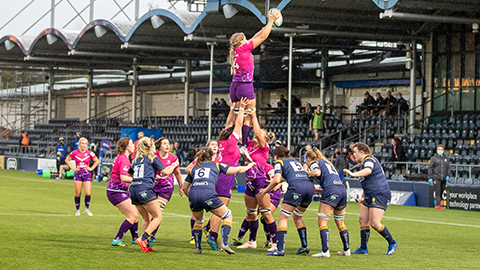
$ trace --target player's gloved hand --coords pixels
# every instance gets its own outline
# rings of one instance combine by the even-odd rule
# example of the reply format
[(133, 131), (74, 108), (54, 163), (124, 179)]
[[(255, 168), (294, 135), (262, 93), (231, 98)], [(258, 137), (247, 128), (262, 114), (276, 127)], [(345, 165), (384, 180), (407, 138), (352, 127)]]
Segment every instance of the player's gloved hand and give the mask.
[(430, 185), (433, 185), (433, 179), (429, 179), (428, 182)]
[(450, 177), (448, 176), (446, 176), (445, 180), (448, 181), (449, 181)]

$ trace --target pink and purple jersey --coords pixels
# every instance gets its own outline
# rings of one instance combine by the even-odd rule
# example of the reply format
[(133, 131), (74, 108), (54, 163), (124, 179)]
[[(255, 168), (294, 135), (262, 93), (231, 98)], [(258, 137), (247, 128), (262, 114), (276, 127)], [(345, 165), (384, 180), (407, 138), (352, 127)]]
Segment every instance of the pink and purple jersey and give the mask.
[[(178, 159), (173, 153), (167, 152), (167, 157), (165, 158), (160, 157), (160, 153), (156, 151), (155, 155), (160, 159), (165, 168), (171, 166), (172, 164), (176, 164), (176, 168), (180, 167), (179, 166)], [(174, 178), (173, 174), (172, 174), (165, 176), (159, 172), (157, 170), (154, 187), (157, 183), (162, 182), (168, 182), (173, 185), (174, 179)]]
[(238, 162), (240, 157), (240, 151), (238, 147), (237, 148), (237, 143), (239, 139), (239, 137), (234, 131), (227, 140), (225, 140), (218, 142), (219, 150), (218, 149), (219, 162), (223, 163), (229, 166), (234, 166), (234, 167), (238, 166)]
[(251, 51), (254, 49), (253, 41), (248, 41), (248, 42), (234, 49), (235, 50), (234, 57), (234, 73), (232, 81), (237, 82), (253, 82), (254, 64), (254, 58)]
[(265, 169), (266, 175), (268, 180), (266, 181), (271, 182), (273, 180), (275, 172), (274, 167), (267, 163), (265, 167)]
[(89, 166), (90, 160), (91, 159), (95, 159), (96, 157), (95, 153), (91, 151), (87, 150), (86, 149), (83, 153), (78, 149), (73, 151), (69, 154), (69, 156), (70, 158), (75, 160), (76, 167), (79, 168), (85, 168)]
[(247, 149), (252, 159), (256, 164), (256, 166), (264, 172), (265, 172), (265, 166), (266, 166), (269, 155), (269, 149), (270, 149), (267, 143), (265, 141), (265, 145), (262, 149), (259, 145), (255, 146), (253, 141), (249, 140), (247, 145)]
[(121, 179), (121, 175), (128, 175), (128, 171), (131, 165), (129, 158), (124, 154), (123, 154), (116, 157), (113, 163), (110, 179), (107, 186), (107, 190), (112, 191), (128, 191), (129, 183), (122, 182)]

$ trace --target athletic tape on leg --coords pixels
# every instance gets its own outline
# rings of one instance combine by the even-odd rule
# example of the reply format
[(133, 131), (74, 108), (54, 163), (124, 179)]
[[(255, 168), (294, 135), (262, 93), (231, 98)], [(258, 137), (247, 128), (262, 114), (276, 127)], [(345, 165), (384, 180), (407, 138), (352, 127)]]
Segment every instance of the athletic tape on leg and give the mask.
[(201, 217), (203, 218), (199, 220), (195, 218), (195, 221), (199, 223), (203, 223), (204, 219), (204, 217)]
[(260, 208), (259, 210), (261, 214), (267, 214), (271, 212), (271, 209), (269, 208)]
[(228, 210), (226, 214), (220, 218), (223, 220), (231, 216), (231, 210)]
[(345, 214), (347, 213), (344, 213), (340, 214), (335, 214), (334, 217), (335, 220), (341, 220), (345, 218)]
[(257, 214), (257, 209), (255, 208), (246, 208), (247, 214)]
[(282, 213), (288, 217), (290, 217), (292, 213), (293, 212), (290, 212), (282, 208), (281, 210), (281, 214)]
[(328, 220), (331, 216), (332, 215), (328, 215), (323, 213), (321, 213), (316, 214), (320, 217)]
[(163, 211), (166, 205), (166, 202), (162, 201), (163, 200), (158, 200), (158, 202), (162, 211)]
[(295, 209), (294, 212), (297, 216), (302, 217), (303, 216), (305, 212), (302, 212), (297, 209)]

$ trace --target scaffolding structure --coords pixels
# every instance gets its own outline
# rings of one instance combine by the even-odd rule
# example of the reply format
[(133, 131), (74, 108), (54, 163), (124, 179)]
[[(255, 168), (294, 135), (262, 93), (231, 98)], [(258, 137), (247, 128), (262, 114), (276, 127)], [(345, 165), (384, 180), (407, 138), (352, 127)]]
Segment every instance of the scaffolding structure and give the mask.
[(0, 126), (4, 127), (10, 133), (14, 133), (23, 130), (33, 129), (34, 125), (38, 123), (46, 123), (47, 119), (47, 101), (48, 91), (43, 83), (41, 84), (44, 79), (45, 74), (36, 72), (25, 72), (15, 71), (15, 78), (14, 87), (2, 90), (0, 90), (0, 109), (1, 113), (0, 122)]

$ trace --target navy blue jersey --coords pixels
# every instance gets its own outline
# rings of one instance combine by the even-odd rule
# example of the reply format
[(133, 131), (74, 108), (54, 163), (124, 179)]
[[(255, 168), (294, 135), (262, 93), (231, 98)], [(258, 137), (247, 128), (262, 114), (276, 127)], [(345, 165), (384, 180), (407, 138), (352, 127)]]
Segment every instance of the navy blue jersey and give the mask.
[(162, 163), (159, 158), (154, 155), (152, 158), (148, 158), (148, 155), (145, 155), (143, 159), (139, 157), (133, 161), (128, 173), (133, 176), (132, 185), (140, 184), (145, 185), (153, 186), (154, 181), (155, 179), (156, 173), (165, 169), (164, 165)]
[(370, 175), (366, 176), (360, 180), (361, 186), (365, 193), (365, 197), (369, 197), (377, 194), (381, 192), (389, 189), (388, 183), (387, 183), (385, 175), (380, 163), (373, 155), (368, 155), (363, 158), (362, 163), (363, 168), (370, 168), (372, 171)]
[(64, 157), (66, 156), (66, 146), (64, 143), (62, 146), (59, 144), (57, 144), (56, 148), (56, 152), (60, 152), (63, 158)]
[(310, 167), (309, 168), (311, 171), (316, 170), (320, 170), (321, 174), (319, 178), (320, 182), (320, 187), (325, 188), (332, 185), (343, 185), (341, 180), (340, 179), (338, 172), (334, 166), (324, 160), (315, 160), (310, 163)]
[(184, 181), (191, 183), (191, 190), (203, 188), (211, 189), (215, 191), (215, 186), (217, 182), (220, 173), (226, 173), (229, 167), (229, 166), (222, 163), (216, 163), (212, 161), (205, 161), (200, 165), (194, 166)]
[(308, 176), (300, 163), (296, 160), (292, 158), (285, 158), (287, 159), (277, 160), (275, 163), (274, 170), (275, 168), (275, 174), (280, 173), (282, 176), (287, 182), (290, 186), (294, 181), (301, 180), (305, 180), (310, 181), (309, 177)]

